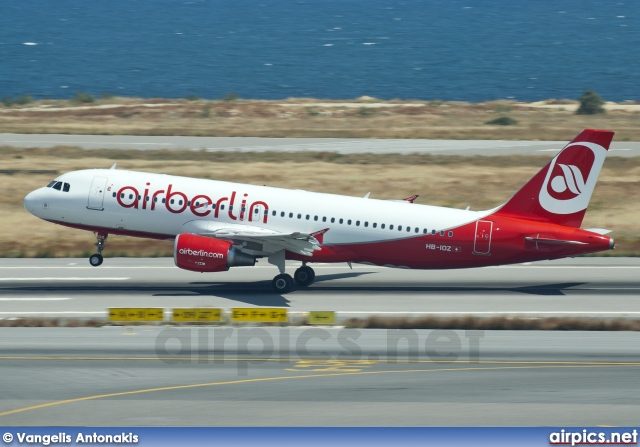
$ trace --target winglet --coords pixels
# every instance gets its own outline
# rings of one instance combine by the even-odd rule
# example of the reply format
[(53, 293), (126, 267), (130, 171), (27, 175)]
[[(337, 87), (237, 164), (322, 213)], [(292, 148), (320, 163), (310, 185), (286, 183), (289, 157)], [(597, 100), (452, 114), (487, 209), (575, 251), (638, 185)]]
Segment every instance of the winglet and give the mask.
[(411, 203), (415, 203), (413, 202), (420, 196), (418, 195), (413, 195), (404, 199), (403, 200)]
[(329, 232), (329, 228), (324, 228), (326, 229), (320, 230), (309, 234), (317, 239), (320, 244), (324, 243), (323, 242), (324, 235), (328, 230)]

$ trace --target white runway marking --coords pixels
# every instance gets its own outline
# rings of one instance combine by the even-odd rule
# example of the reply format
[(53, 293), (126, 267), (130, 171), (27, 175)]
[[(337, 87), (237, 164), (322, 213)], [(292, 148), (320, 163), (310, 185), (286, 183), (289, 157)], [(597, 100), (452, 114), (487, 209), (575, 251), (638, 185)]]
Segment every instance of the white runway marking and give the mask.
[(0, 301), (63, 301), (73, 299), (71, 298), (65, 297), (61, 297), (57, 298), (51, 297), (47, 298), (47, 297), (40, 298), (36, 297), (24, 298), (16, 298), (11, 297), (7, 298), (0, 298)]
[(31, 315), (43, 315), (41, 316), (59, 315), (107, 315), (107, 311), (106, 310), (102, 311), (55, 311), (33, 312), (23, 312), (19, 311), (11, 312), (0, 312), (0, 315), (5, 315), (9, 316), (16, 315), (20, 316)]
[(67, 277), (39, 277), (37, 278), (0, 278), (0, 281), (120, 281), (129, 280), (129, 277), (107, 277), (97, 278)]

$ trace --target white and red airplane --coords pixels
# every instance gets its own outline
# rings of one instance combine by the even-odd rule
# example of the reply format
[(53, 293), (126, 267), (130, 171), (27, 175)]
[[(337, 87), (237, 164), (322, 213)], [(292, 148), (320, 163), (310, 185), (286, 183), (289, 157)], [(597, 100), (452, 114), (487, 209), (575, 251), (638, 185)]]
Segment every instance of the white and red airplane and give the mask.
[[(292, 291), (293, 281), (303, 288), (314, 281), (314, 271), (307, 264), (313, 262), (348, 262), (417, 269), (445, 269), (479, 267), (560, 258), (613, 249), (614, 241), (601, 229), (579, 229), (613, 136), (613, 132), (587, 129), (583, 131), (506, 203), (488, 211), (473, 211), (412, 204), (410, 198), (395, 201), (353, 197), (115, 169), (90, 169), (63, 174), (46, 186), (29, 193), (24, 200), (25, 208), (40, 219), (70, 227), (95, 232), (97, 253), (90, 257), (90, 264), (99, 267), (108, 234), (114, 234), (174, 241), (174, 258), (177, 267), (198, 272), (221, 272), (237, 266), (253, 266), (257, 259), (265, 258), (281, 271), (271, 282), (278, 294)], [(285, 272), (285, 259), (302, 261), (293, 278)]]

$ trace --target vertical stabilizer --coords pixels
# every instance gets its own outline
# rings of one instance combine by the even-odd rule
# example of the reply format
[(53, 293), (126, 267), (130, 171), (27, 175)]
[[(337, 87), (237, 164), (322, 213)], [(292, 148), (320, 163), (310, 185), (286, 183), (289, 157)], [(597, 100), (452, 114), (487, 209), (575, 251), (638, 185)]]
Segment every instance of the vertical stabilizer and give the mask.
[(614, 132), (603, 130), (586, 129), (565, 147), (516, 194), (496, 211), (494, 215), (545, 222), (579, 228), (581, 224), (598, 177), (612, 140)]

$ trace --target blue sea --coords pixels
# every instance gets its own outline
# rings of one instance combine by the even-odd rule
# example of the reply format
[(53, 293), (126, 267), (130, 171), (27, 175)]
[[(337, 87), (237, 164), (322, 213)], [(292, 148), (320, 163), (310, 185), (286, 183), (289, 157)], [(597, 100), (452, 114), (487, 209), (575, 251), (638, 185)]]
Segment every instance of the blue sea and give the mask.
[(2, 0), (0, 7), (0, 96), (32, 95), (37, 98), (69, 98), (79, 91), (100, 95), (178, 98), (193, 95), (216, 100), (231, 91), (243, 98), (272, 99), (303, 97), (346, 99), (367, 95), (385, 99), (439, 99), (477, 102), (498, 99), (530, 101), (552, 98), (578, 98), (587, 88), (597, 91), (606, 101), (640, 100), (640, 1), (548, 0), (300, 0)]

